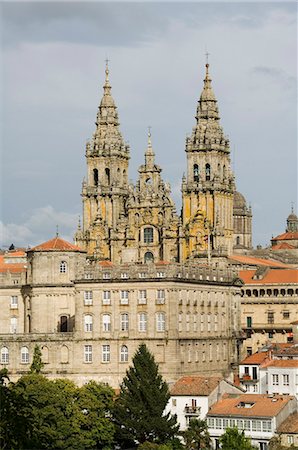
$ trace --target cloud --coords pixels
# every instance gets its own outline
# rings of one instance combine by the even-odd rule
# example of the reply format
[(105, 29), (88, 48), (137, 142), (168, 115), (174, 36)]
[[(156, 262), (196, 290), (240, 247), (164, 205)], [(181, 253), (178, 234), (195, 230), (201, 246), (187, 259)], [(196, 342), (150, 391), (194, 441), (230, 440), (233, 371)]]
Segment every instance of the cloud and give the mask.
[(291, 76), (290, 76), (283, 70), (275, 67), (261, 66), (257, 66), (252, 69), (252, 71), (254, 74), (263, 76), (278, 83), (284, 87), (282, 88), (289, 89), (295, 89), (296, 87), (296, 81), (295, 77)]
[(9, 223), (5, 224), (0, 221), (0, 244), (1, 248), (8, 248), (12, 242), (16, 246), (24, 247), (33, 246), (50, 239), (55, 235), (58, 225), (59, 235), (63, 238), (71, 242), (72, 242), (78, 219), (78, 215), (55, 210), (52, 206), (48, 205), (41, 208), (35, 209), (32, 212), (27, 218), (22, 225), (14, 223)]

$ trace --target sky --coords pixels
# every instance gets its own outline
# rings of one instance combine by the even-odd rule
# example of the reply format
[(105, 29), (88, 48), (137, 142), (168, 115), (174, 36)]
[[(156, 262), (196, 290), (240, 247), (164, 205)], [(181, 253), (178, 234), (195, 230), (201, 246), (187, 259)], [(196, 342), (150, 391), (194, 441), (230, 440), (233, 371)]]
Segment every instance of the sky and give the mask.
[(105, 59), (109, 59), (112, 93), (118, 108), (121, 132), (131, 148), (130, 179), (135, 182), (139, 165), (143, 163), (147, 140), (147, 129), (151, 126), (152, 141), (157, 163), (162, 167), (164, 180), (170, 182), (178, 214), (181, 207), (181, 178), (186, 169), (185, 139), (195, 124), (195, 112), (203, 84), (206, 49), (209, 54), (210, 72), (225, 134), (230, 138), (232, 166), (236, 177), (237, 189), (245, 196), (253, 211), (253, 242), (267, 247), (272, 236), (283, 233), (292, 202), (297, 213), (297, 14), (295, 2), (134, 2), (5, 2), (0, 3), (1, 19), (0, 87), (1, 109), (1, 196), (0, 247), (5, 248), (13, 243), (17, 246), (33, 246), (55, 236), (57, 224), (60, 236), (72, 241), (81, 210), (81, 183), (86, 173), (85, 144), (95, 130), (94, 123), (104, 81)]

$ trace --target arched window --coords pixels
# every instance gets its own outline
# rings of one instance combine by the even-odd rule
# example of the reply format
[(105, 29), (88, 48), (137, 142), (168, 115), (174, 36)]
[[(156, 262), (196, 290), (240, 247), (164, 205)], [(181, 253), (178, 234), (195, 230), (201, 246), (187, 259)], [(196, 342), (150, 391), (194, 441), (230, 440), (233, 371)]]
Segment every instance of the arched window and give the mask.
[(59, 267), (59, 272), (62, 273), (66, 273), (67, 271), (67, 265), (66, 261), (61, 261)]
[(110, 183), (110, 171), (107, 167), (105, 170), (106, 182), (106, 184), (109, 185)]
[(145, 263), (152, 262), (154, 261), (154, 257), (152, 253), (150, 252), (146, 252), (144, 256), (144, 261)]
[(238, 235), (236, 238), (236, 245), (240, 245), (240, 238)]
[(126, 170), (123, 170), (123, 183), (126, 184)]
[(144, 229), (144, 243), (148, 244), (153, 243), (153, 228), (149, 227), (148, 227)]
[(68, 330), (68, 316), (62, 315), (64, 316), (60, 316), (60, 320), (59, 329), (60, 332), (67, 332)]
[(165, 331), (165, 314), (166, 313), (160, 312), (156, 314), (156, 330), (160, 332)]
[(196, 164), (194, 164), (193, 169), (193, 176), (194, 182), (199, 182), (199, 166)]
[(121, 172), (119, 167), (117, 170), (117, 181), (116, 179), (117, 183), (121, 183), (122, 179), (121, 181)]
[(8, 364), (9, 362), (9, 351), (7, 347), (2, 347), (1, 350), (1, 364)]
[(61, 363), (68, 363), (69, 361), (69, 350), (67, 346), (66, 345), (62, 345), (61, 350)]
[(29, 362), (29, 352), (28, 348), (24, 346), (24, 347), (21, 348), (21, 363), (26, 364), (30, 363)]
[(41, 347), (42, 357), (42, 362), (44, 363), (48, 363), (49, 361), (49, 350), (47, 346), (43, 346)]
[(94, 186), (98, 186), (98, 171), (97, 169), (93, 169), (93, 178)]
[(105, 332), (110, 332), (111, 330), (111, 316), (108, 314), (103, 314), (102, 318), (103, 330)]
[(91, 332), (93, 329), (93, 320), (92, 315), (87, 314), (87, 315), (84, 316), (84, 331), (87, 332)]
[(120, 317), (120, 327), (121, 331), (128, 331), (129, 329), (129, 317), (128, 313), (122, 313)]
[(205, 167), (205, 169), (206, 181), (210, 181), (211, 177), (211, 169), (210, 164), (207, 163)]
[(128, 362), (128, 347), (126, 345), (122, 345), (120, 351), (120, 362)]
[(224, 164), (223, 169), (223, 177), (225, 180), (226, 176), (226, 167)]

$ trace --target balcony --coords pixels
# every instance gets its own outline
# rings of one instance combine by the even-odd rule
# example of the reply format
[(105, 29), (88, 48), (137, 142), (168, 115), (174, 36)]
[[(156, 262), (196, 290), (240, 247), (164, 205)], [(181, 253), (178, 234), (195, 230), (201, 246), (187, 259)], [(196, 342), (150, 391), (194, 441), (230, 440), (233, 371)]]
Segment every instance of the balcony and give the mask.
[(240, 376), (240, 381), (244, 383), (245, 383), (249, 382), (254, 383), (258, 382), (258, 379), (256, 378), (252, 378), (250, 375), (246, 374), (242, 374), (244, 375)]
[(191, 406), (185, 405), (184, 412), (187, 417), (187, 415), (194, 416), (199, 416), (200, 414), (201, 408), (196, 406)]

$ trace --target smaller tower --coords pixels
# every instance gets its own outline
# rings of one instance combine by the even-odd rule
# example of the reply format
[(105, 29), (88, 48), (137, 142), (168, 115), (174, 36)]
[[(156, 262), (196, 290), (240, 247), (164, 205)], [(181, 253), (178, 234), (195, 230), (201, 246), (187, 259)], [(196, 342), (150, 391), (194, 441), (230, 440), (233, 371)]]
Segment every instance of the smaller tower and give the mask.
[(247, 206), (245, 198), (241, 193), (235, 191), (234, 194), (233, 212), (234, 234), (234, 252), (239, 253), (248, 250), (252, 250), (252, 213), (251, 206)]
[(296, 214), (295, 215), (294, 210), (293, 203), (291, 207), (291, 212), (289, 216), (287, 218), (287, 223), (286, 232), (298, 232), (298, 218)]

